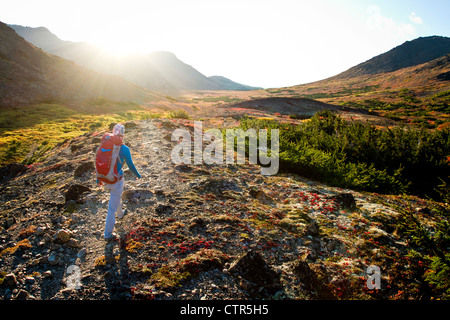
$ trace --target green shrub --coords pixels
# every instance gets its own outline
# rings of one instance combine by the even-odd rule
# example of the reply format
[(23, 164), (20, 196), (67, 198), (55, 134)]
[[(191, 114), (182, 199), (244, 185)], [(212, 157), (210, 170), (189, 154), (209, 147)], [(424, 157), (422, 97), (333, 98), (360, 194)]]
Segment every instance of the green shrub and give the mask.
[(184, 110), (174, 110), (176, 111), (172, 111), (167, 114), (167, 118), (176, 118), (189, 119), (189, 117), (188, 113)]
[(447, 181), (450, 174), (447, 157), (450, 152), (450, 129), (430, 131), (424, 129), (399, 127), (382, 130), (368, 124), (360, 122), (348, 122), (329, 111), (323, 111), (316, 113), (307, 123), (296, 125), (267, 120), (263, 120), (246, 117), (241, 120), (241, 127), (245, 130), (249, 128), (280, 129), (280, 169), (292, 172), (336, 186), (385, 193), (402, 193), (407, 192), (419, 195), (440, 198), (436, 188), (443, 181)]
[(447, 300), (450, 299), (450, 254), (446, 254), (444, 258), (437, 256), (432, 257), (431, 262), (430, 268), (425, 275), (425, 280), (438, 292), (442, 292), (443, 298)]
[(430, 206), (433, 216), (438, 222), (434, 226), (431, 233), (429, 227), (420, 220), (414, 209), (394, 205), (394, 208), (400, 213), (396, 218), (397, 231), (405, 238), (408, 243), (408, 256), (416, 259), (410, 259), (419, 263), (419, 268), (412, 267), (410, 271), (416, 273), (416, 277), (420, 282), (423, 279), (429, 288), (424, 288), (433, 290), (434, 294), (444, 299), (450, 299), (450, 255), (447, 250), (450, 245), (450, 224), (447, 219), (449, 218), (448, 209), (443, 205), (436, 203)]

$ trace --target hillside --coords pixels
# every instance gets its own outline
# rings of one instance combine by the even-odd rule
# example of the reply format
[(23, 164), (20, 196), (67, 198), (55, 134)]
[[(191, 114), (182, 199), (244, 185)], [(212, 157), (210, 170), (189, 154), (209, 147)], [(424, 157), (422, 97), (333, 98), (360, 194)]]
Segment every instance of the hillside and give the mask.
[(78, 66), (72, 62), (47, 53), (27, 42), (5, 24), (0, 23), (0, 106), (10, 106), (27, 104), (44, 101), (76, 101), (101, 97), (112, 100), (121, 101), (130, 101), (139, 102), (152, 100), (153, 96), (144, 89), (124, 80), (120, 77), (101, 74)]
[(419, 65), (441, 57), (449, 53), (450, 53), (450, 38), (437, 36), (433, 36), (429, 37), (421, 37), (404, 43), (394, 48), (387, 52), (374, 57), (367, 61), (357, 65), (342, 73), (335, 76), (337, 78), (350, 78), (362, 75), (383, 73), (395, 71), (404, 68)]
[(229, 79), (222, 76), (209, 76), (208, 79), (219, 86), (222, 90), (234, 90), (243, 91), (252, 90), (263, 89), (261, 88), (244, 85), (239, 83), (237, 83)]
[(448, 76), (450, 72), (450, 55), (449, 54), (428, 62), (394, 71), (385, 73), (361, 75), (350, 78), (340, 78), (334, 77), (311, 83), (288, 87), (248, 91), (230, 91), (226, 93), (219, 91), (188, 92), (178, 99), (174, 105), (200, 117), (216, 117), (220, 116), (236, 118), (243, 114), (251, 115), (259, 117), (269, 117), (284, 121), (292, 121), (296, 116), (305, 117), (324, 109), (335, 110), (348, 119), (358, 119), (382, 126), (409, 125), (421, 125), (427, 128), (443, 128), (450, 125), (450, 115), (449, 102), (450, 82)]
[[(421, 299), (442, 298), (446, 287), (438, 288), (436, 283), (446, 283), (432, 275), (442, 270), (438, 258), (431, 264), (431, 257), (448, 246), (448, 240), (438, 237), (438, 231), (448, 218), (441, 215), (449, 206), (410, 196), (386, 196), (331, 187), (290, 174), (263, 177), (257, 165), (176, 165), (167, 160), (174, 145), (167, 137), (176, 128), (192, 129), (192, 122), (183, 120), (146, 120), (127, 124), (126, 142), (131, 148), (136, 166), (144, 177), (136, 181), (127, 170), (125, 175), (127, 180), (123, 200), (130, 212), (123, 220), (117, 220), (116, 229), (120, 236), (120, 242), (105, 243), (102, 237), (108, 198), (107, 192), (95, 185), (93, 157), (102, 132), (96, 131), (62, 143), (52, 150), (47, 160), (31, 166), (13, 164), (1, 168), (0, 201), (1, 234), (0, 239), (0, 298), (5, 299), (70, 299), (101, 300), (106, 299), (161, 300), (184, 299)], [(367, 288), (370, 264), (381, 268), (381, 291)], [(430, 235), (424, 243), (423, 234)]]
[(47, 52), (75, 62), (80, 65), (99, 72), (118, 75), (127, 80), (149, 89), (169, 93), (177, 92), (181, 90), (252, 90), (258, 88), (240, 84), (224, 77), (207, 77), (191, 66), (178, 59), (173, 53), (163, 51), (142, 55), (138, 54), (118, 57), (108, 54), (94, 45), (84, 42), (63, 41), (44, 27), (34, 28), (15, 25), (10, 25), (17, 33), (31, 43)]
[[(376, 124), (381, 124), (380, 116), (384, 118), (387, 125), (404, 124), (419, 124), (429, 128), (442, 128), (450, 125), (449, 93), (450, 89), (450, 51), (435, 59), (419, 64), (388, 72), (365, 74), (342, 76), (343, 74), (318, 81), (294, 86), (251, 91), (247, 92), (229, 92), (226, 97), (220, 92), (197, 92), (185, 95), (187, 106), (190, 102), (205, 101), (205, 109), (218, 106), (231, 109), (226, 113), (249, 112), (249, 108), (242, 108), (250, 105), (253, 113), (257, 110), (270, 111), (272, 118), (276, 112), (285, 116), (305, 113), (304, 104), (300, 103), (302, 99), (308, 99), (327, 104), (333, 109), (342, 111), (350, 117), (362, 117)], [(278, 109), (269, 101), (282, 98)], [(261, 103), (261, 101), (269, 102), (269, 104)], [(414, 51), (408, 53), (414, 56)], [(295, 109), (297, 104), (299, 109)]]
[[(43, 27), (34, 28), (26, 27), (18, 25), (7, 25), (11, 28), (19, 35), (29, 42), (33, 44), (43, 50), (47, 52), (52, 53), (58, 50), (75, 44), (75, 42), (68, 41), (64, 41), (60, 39), (55, 35), (50, 32), (47, 28)], [(36, 45), (37, 42), (40, 45)]]
[(178, 59), (172, 52), (160, 51), (151, 53), (145, 57), (157, 70), (164, 78), (165, 80), (175, 88), (182, 90), (251, 90), (256, 88), (239, 84), (231, 80), (224, 77), (207, 77), (191, 66)]

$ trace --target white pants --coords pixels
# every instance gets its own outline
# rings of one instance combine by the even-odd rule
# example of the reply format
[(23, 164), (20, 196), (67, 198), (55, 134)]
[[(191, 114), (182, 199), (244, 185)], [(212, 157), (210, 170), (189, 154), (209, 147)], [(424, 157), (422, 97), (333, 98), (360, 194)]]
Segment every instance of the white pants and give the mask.
[(107, 238), (111, 236), (115, 225), (115, 215), (116, 211), (119, 215), (123, 215), (122, 207), (122, 203), (121, 199), (124, 186), (124, 178), (123, 178), (114, 184), (106, 184), (106, 188), (110, 189), (110, 197), (107, 214), (106, 218), (105, 225), (104, 237)]

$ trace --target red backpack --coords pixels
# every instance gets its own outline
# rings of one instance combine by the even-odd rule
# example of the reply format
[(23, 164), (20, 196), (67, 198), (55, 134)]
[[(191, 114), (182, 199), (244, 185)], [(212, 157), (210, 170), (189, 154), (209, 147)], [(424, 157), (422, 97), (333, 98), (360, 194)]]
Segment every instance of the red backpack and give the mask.
[(97, 179), (99, 183), (104, 182), (108, 184), (113, 184), (119, 180), (119, 175), (117, 171), (116, 163), (119, 158), (119, 154), (120, 148), (123, 143), (123, 140), (121, 136), (114, 135), (111, 133), (106, 133), (102, 138), (100, 146), (97, 150), (96, 157), (96, 173)]

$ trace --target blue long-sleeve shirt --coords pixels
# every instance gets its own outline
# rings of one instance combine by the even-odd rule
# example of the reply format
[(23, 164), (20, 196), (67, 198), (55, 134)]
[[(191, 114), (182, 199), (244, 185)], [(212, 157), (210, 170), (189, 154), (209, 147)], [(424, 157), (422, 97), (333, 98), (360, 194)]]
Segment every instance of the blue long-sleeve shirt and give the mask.
[(117, 172), (119, 173), (119, 177), (123, 175), (123, 165), (125, 161), (126, 163), (133, 174), (139, 178), (141, 178), (140, 174), (135, 167), (131, 157), (131, 153), (129, 147), (123, 144), (120, 149), (119, 154), (119, 161), (116, 162), (117, 168)]

